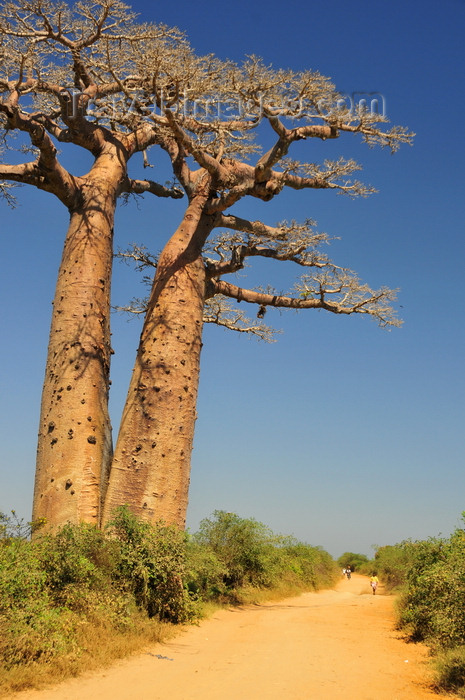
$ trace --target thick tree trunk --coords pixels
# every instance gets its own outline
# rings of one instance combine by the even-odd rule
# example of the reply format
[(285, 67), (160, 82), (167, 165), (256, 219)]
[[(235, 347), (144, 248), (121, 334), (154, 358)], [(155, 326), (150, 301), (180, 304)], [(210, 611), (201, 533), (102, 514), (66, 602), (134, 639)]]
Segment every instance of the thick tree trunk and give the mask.
[(80, 201), (72, 212), (57, 280), (41, 408), (33, 512), (33, 520), (46, 519), (46, 530), (67, 522), (76, 523), (83, 521), (98, 524), (101, 512), (101, 485), (106, 483), (108, 470), (112, 455), (111, 428), (108, 410), (109, 373), (111, 348), (109, 323), (113, 225), (116, 200), (123, 167), (110, 153), (97, 159), (89, 175), (83, 178)]
[(128, 395), (122, 418), (104, 507), (103, 522), (108, 522), (117, 506), (127, 503), (135, 514), (150, 522), (163, 521), (183, 528), (185, 523), (190, 475), (190, 462), (193, 443), (202, 340), (203, 314), (206, 282), (204, 265), (201, 255), (202, 246), (212, 227), (207, 217), (201, 217), (201, 206), (194, 202), (189, 207), (182, 223), (165, 248), (159, 260)]

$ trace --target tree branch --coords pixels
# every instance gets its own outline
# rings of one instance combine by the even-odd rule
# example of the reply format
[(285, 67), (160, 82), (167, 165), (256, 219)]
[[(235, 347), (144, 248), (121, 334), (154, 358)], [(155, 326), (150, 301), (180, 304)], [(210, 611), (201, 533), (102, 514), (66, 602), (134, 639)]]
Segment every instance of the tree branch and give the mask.
[(233, 236), (226, 234), (210, 242), (206, 252), (214, 253), (218, 259), (206, 258), (209, 275), (213, 277), (236, 272), (244, 266), (245, 259), (249, 257), (264, 257), (280, 261), (287, 261), (295, 263), (303, 267), (327, 268), (333, 271), (339, 269), (327, 256), (318, 250), (321, 245), (330, 241), (326, 233), (315, 232), (313, 220), (308, 220), (303, 223), (291, 222), (282, 222), (279, 227), (268, 227), (261, 222), (250, 222), (246, 220), (223, 216), (219, 220), (218, 225), (231, 223), (231, 228), (246, 235)]
[(194, 140), (190, 138), (177, 122), (173, 114), (170, 109), (165, 109), (165, 114), (174, 136), (181, 142), (183, 146), (192, 156), (200, 166), (204, 168), (214, 177), (220, 177), (225, 175), (223, 169), (218, 161), (203, 150)]
[(122, 191), (131, 194), (139, 194), (150, 193), (158, 197), (161, 197), (177, 199), (181, 198), (185, 195), (182, 190), (176, 187), (169, 188), (162, 185), (151, 180), (139, 180), (127, 178), (123, 186)]
[(254, 322), (247, 318), (241, 309), (233, 308), (227, 298), (216, 294), (211, 297), (207, 298), (204, 308), (204, 313), (203, 317), (204, 323), (211, 323), (241, 333), (245, 333), (256, 337), (267, 342), (275, 342), (274, 335), (280, 332), (273, 329), (268, 326), (261, 320)]
[[(398, 326), (402, 324), (396, 317), (390, 302), (396, 298), (396, 291), (385, 288), (375, 291), (371, 290), (367, 285), (362, 285), (354, 275), (348, 273), (340, 278), (332, 288), (321, 279), (315, 287), (305, 283), (296, 289), (301, 291), (299, 297), (276, 295), (254, 290), (244, 289), (223, 280), (212, 279), (212, 287), (215, 292), (235, 299), (239, 302), (243, 301), (265, 307), (270, 306), (282, 308), (303, 309), (323, 309), (332, 313), (349, 315), (354, 313), (367, 314), (376, 318), (382, 327), (391, 326)], [(335, 295), (334, 299), (329, 300), (327, 295)]]

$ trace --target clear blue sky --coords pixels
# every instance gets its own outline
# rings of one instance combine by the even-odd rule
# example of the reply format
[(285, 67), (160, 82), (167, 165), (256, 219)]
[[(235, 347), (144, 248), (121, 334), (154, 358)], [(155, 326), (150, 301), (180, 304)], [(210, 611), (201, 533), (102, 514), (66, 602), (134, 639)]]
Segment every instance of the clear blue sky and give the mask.
[[(365, 166), (360, 178), (378, 188), (379, 194), (353, 201), (330, 192), (291, 192), (266, 205), (253, 201), (244, 210), (250, 218), (264, 218), (270, 225), (283, 219), (316, 218), (320, 229), (342, 239), (333, 243), (330, 253), (337, 263), (355, 269), (369, 285), (399, 287), (403, 328), (385, 332), (367, 317), (337, 317), (318, 312), (267, 314), (268, 321), (285, 332), (270, 346), (212, 326), (206, 326), (188, 522), (191, 531), (217, 508), (258, 519), (277, 531), (323, 547), (336, 556), (347, 550), (372, 554), (371, 546), (450, 533), (465, 508), (464, 373), (464, 136), (465, 0), (390, 2), (297, 2), (253, 4), (248, 1), (191, 3), (181, 0), (175, 3), (133, 2), (143, 19), (165, 22), (185, 30), (197, 51), (237, 60), (254, 52), (276, 67), (311, 68), (331, 77), (342, 92), (382, 92), (391, 123), (406, 125), (417, 134), (413, 148), (404, 147), (394, 156), (380, 149), (369, 150), (349, 135), (326, 145), (309, 142), (307, 160), (342, 155), (356, 158)], [(25, 187), (19, 191), (20, 206), (12, 213), (1, 203), (2, 262), (0, 280), (2, 300), (0, 451), (0, 511), (13, 509), (30, 518), (37, 427), (52, 297), (67, 218), (66, 210), (51, 196)], [(117, 246), (134, 241), (159, 249), (180, 218), (183, 204), (147, 199), (136, 207), (118, 208)], [(140, 322), (113, 316), (112, 416), (115, 434), (137, 346)], [(144, 293), (134, 272), (116, 263), (113, 303), (119, 304)], [(284, 289), (290, 284), (292, 269), (283, 265), (262, 266), (256, 278)], [(80, 157), (74, 172), (85, 170), (84, 160)]]

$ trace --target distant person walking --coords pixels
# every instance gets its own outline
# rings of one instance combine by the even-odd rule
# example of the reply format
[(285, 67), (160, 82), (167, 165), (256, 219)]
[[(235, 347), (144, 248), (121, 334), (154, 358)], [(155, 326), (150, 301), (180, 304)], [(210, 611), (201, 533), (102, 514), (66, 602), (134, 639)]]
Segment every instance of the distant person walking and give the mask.
[(372, 590), (374, 596), (376, 593), (376, 591), (379, 581), (378, 577), (377, 577), (374, 573), (370, 579), (370, 583)]
[(346, 569), (346, 574), (349, 581), (351, 577), (351, 568), (349, 565)]

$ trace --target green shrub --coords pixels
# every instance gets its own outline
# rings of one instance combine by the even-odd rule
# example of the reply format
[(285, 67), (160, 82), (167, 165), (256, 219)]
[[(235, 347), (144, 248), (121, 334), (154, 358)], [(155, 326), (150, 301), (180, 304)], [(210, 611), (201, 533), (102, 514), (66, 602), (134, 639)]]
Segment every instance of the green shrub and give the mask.
[(199, 532), (194, 535), (194, 539), (201, 545), (213, 551), (226, 570), (223, 578), (226, 586), (232, 588), (247, 585), (268, 585), (270, 581), (269, 569), (274, 553), (273, 541), (274, 537), (269, 528), (253, 519), (244, 519), (235, 514), (216, 510), (211, 519), (204, 519), (200, 524)]
[(352, 571), (359, 571), (363, 565), (364, 565), (369, 561), (366, 555), (349, 552), (346, 552), (337, 559), (337, 563), (341, 569), (347, 568), (349, 565)]
[(400, 620), (409, 630), (414, 639), (425, 640), (432, 645), (442, 648), (448, 648), (465, 643), (465, 610), (463, 603), (465, 596), (465, 536), (462, 530), (457, 530), (449, 540), (433, 539), (408, 544), (410, 564), (406, 579), (406, 590), (401, 600), (400, 611)]
[(186, 573), (186, 534), (174, 527), (158, 524), (154, 526), (138, 520), (127, 507), (122, 507), (117, 510), (114, 518), (109, 527), (109, 532), (119, 543), (119, 556), (115, 577), (120, 586), (132, 593), (139, 607), (145, 610), (149, 617), (157, 616), (162, 620), (173, 622), (183, 622), (194, 618), (196, 614), (195, 605), (185, 585)]
[(226, 587), (223, 579), (227, 576), (227, 571), (226, 567), (220, 560), (213, 550), (208, 546), (201, 545), (194, 537), (189, 537), (187, 543), (186, 558), (186, 578), (188, 590), (192, 593), (200, 597), (204, 600), (210, 600), (214, 598), (220, 598), (226, 594)]
[(465, 698), (465, 646), (463, 645), (453, 649), (442, 652), (435, 658), (436, 680), (437, 689), (456, 693), (460, 698)]
[[(412, 557), (410, 542), (405, 542), (400, 544), (381, 547), (376, 551), (374, 561), (363, 566), (364, 573), (371, 573), (371, 570), (381, 577), (384, 585), (388, 591), (399, 590), (407, 583), (407, 576), (411, 565)], [(365, 567), (369, 567), (368, 572)]]
[[(201, 522), (199, 532), (193, 536), (193, 541), (205, 551), (212, 552), (223, 568), (222, 576), (223, 592), (230, 591), (243, 587), (274, 588), (289, 584), (297, 588), (316, 589), (333, 583), (337, 575), (335, 563), (328, 553), (321, 549), (299, 542), (295, 538), (276, 535), (266, 526), (253, 519), (243, 519), (236, 514), (223, 511), (215, 511), (212, 517)], [(222, 589), (217, 577), (214, 586)], [(221, 573), (218, 568), (217, 576)]]
[(74, 623), (69, 613), (55, 608), (53, 604), (53, 597), (47, 583), (47, 574), (43, 568), (40, 547), (24, 540), (14, 538), (0, 546), (0, 658), (7, 669), (16, 664), (26, 664), (36, 660), (47, 661), (58, 654), (69, 653), (73, 647), (71, 629)]
[(89, 525), (66, 525), (53, 533), (28, 539), (31, 529), (16, 519), (0, 514), (0, 694), (37, 685), (47, 674), (47, 669), (63, 678), (95, 663), (104, 663), (160, 637), (161, 621), (182, 622), (191, 620), (199, 614), (201, 601), (254, 602), (333, 584), (338, 569), (328, 553), (289, 537), (277, 536), (266, 526), (252, 519), (243, 519), (234, 514), (216, 511), (211, 518), (202, 522), (199, 533), (189, 537), (175, 528), (160, 524), (153, 526), (138, 520), (127, 507), (116, 510), (113, 521), (105, 533)]

